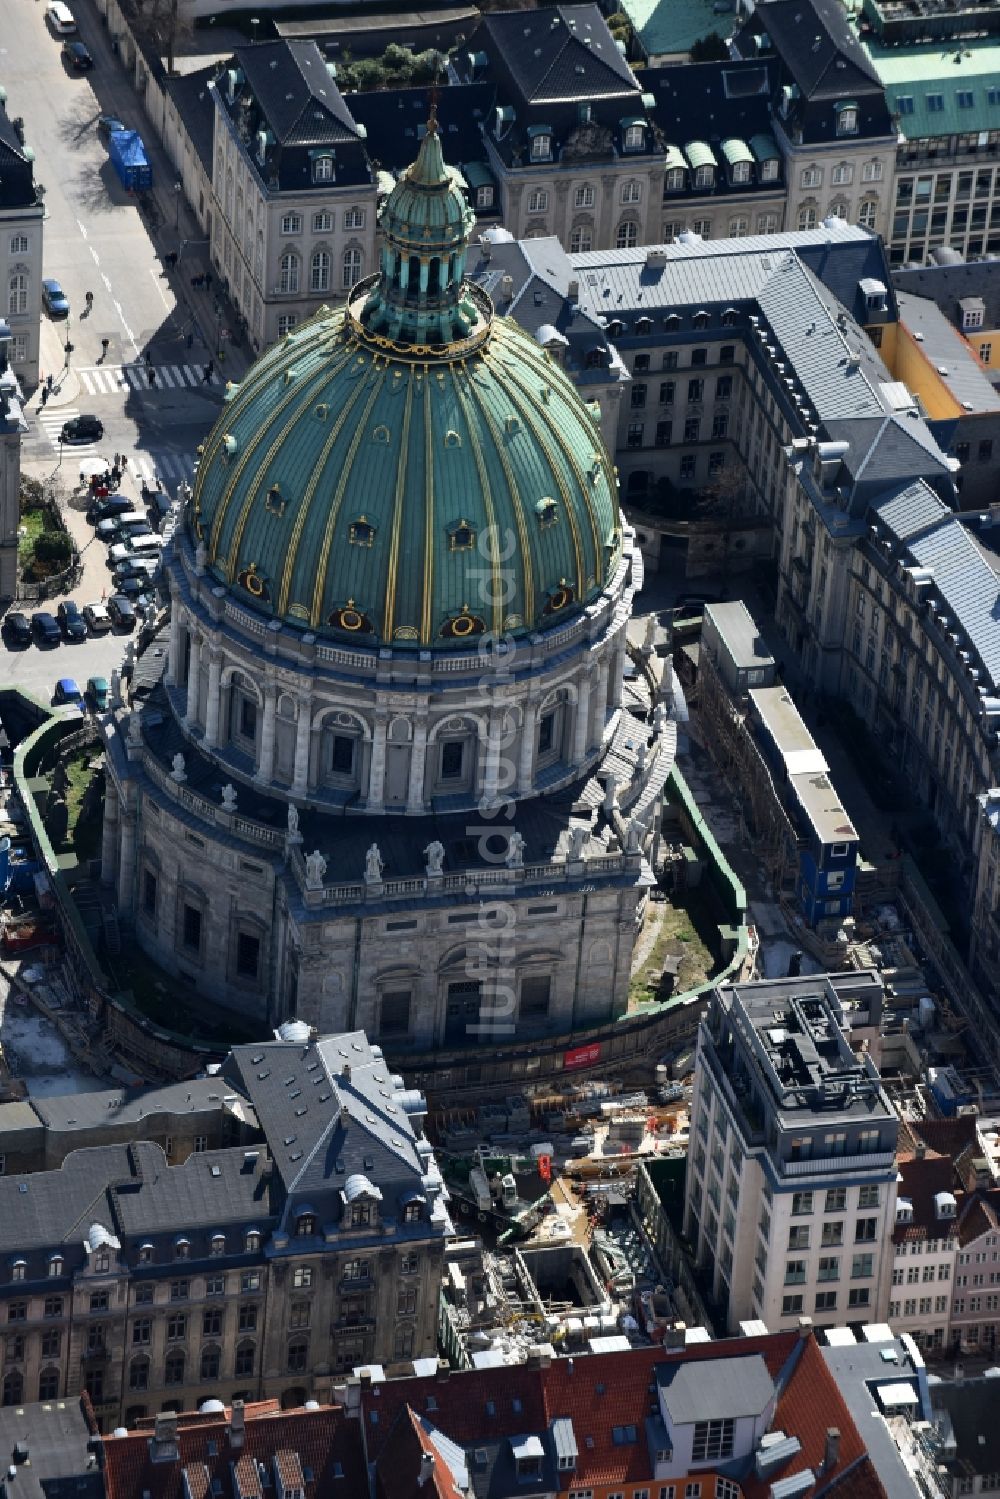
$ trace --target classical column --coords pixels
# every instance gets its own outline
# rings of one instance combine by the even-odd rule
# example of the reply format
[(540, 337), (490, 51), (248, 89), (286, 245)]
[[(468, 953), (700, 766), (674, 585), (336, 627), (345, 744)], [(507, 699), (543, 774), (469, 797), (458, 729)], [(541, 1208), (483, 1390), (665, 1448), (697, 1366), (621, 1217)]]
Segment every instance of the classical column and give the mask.
[(530, 791), (533, 780), (538, 703), (531, 701), (524, 704), (521, 736), (517, 791), (521, 793)]
[(301, 696), (298, 701), (298, 711), (296, 723), (295, 753), (292, 792), (297, 795), (304, 795), (308, 788), (309, 765), (311, 741), (311, 699), (307, 696)]
[(610, 664), (609, 657), (606, 652), (601, 661), (598, 673), (597, 686), (592, 703), (592, 722), (591, 742), (595, 747), (600, 747), (607, 718), (607, 705)]
[(579, 766), (583, 761), (587, 753), (589, 734), (589, 711), (591, 688), (589, 676), (583, 676), (578, 684), (572, 758), (573, 764)]
[(200, 684), (201, 650), (201, 637), (192, 632), (190, 647), (187, 686), (187, 698), (185, 720), (188, 727), (192, 728), (196, 725), (198, 716), (198, 703)]
[(386, 757), (387, 717), (384, 713), (377, 711), (372, 744), (367, 805), (373, 808), (381, 808), (384, 801), (384, 788)]
[(420, 721), (415, 725), (410, 757), (407, 812), (418, 813), (424, 811), (424, 779), (428, 729), (426, 721)]
[(171, 613), (169, 634), (168, 657), (165, 675), (166, 686), (179, 686), (181, 659), (181, 622), (176, 600), (171, 602)]
[(118, 872), (117, 899), (119, 914), (126, 918), (130, 916), (132, 911), (135, 876), (136, 839), (135, 815), (123, 806), (120, 818), (120, 856)]
[(204, 743), (208, 747), (217, 746), (219, 739), (222, 657), (221, 651), (210, 647), (207, 697), (205, 719)]
[(277, 688), (275, 684), (269, 682), (264, 685), (264, 701), (259, 762), (258, 769), (254, 779), (262, 783), (269, 783), (273, 777), (275, 749)]
[(101, 883), (105, 886), (113, 886), (116, 878), (119, 835), (119, 795), (116, 787), (109, 777), (106, 782), (101, 858)]
[(622, 701), (626, 647), (625, 633), (623, 629), (619, 643), (614, 651), (611, 685), (609, 691), (609, 705), (612, 711), (618, 708)]
[(499, 710), (491, 710), (488, 722), (482, 801), (487, 806), (493, 806), (497, 800), (499, 773), (500, 736), (501, 718)]

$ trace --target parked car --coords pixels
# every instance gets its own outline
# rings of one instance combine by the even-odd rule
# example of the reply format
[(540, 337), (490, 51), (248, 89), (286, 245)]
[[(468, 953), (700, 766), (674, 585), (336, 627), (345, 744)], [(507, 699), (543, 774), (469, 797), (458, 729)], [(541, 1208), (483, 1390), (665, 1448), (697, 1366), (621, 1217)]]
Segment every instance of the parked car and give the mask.
[(72, 419), (64, 424), (61, 433), (61, 440), (66, 443), (99, 441), (104, 435), (103, 425), (95, 415), (85, 414)]
[(95, 534), (98, 540), (110, 545), (120, 540), (119, 523), (118, 517), (111, 516), (98, 521), (95, 527)]
[(57, 681), (53, 698), (54, 705), (76, 707), (82, 712), (85, 706), (83, 696), (75, 679), (69, 678), (62, 678)]
[(27, 616), (23, 612), (15, 611), (6, 615), (3, 622), (3, 633), (9, 644), (17, 646), (25, 646), (31, 644), (32, 637), (31, 626)]
[(58, 35), (62, 36), (75, 34), (77, 29), (75, 19), (71, 10), (62, 0), (53, 0), (46, 8), (46, 18), (52, 30)]
[(111, 115), (100, 115), (97, 122), (97, 132), (99, 138), (106, 146), (112, 134), (127, 128), (119, 118)]
[(132, 630), (136, 622), (136, 613), (129, 599), (119, 592), (110, 596), (107, 603), (108, 612), (114, 626), (121, 629)]
[(134, 540), (139, 537), (150, 536), (154, 534), (153, 526), (142, 516), (129, 513), (122, 516), (118, 522), (119, 537), (123, 540)]
[(95, 602), (84, 605), (83, 616), (92, 634), (101, 633), (111, 628), (111, 620), (108, 610), (103, 602)]
[(135, 511), (135, 506), (133, 501), (128, 495), (114, 494), (95, 501), (87, 510), (87, 519), (92, 525), (104, 519), (117, 517)]
[(148, 583), (157, 571), (159, 564), (157, 559), (149, 559), (138, 557), (129, 557), (115, 566), (113, 574), (117, 585), (119, 580), (123, 581), (128, 578), (139, 578)]
[(135, 537), (134, 540), (118, 542), (109, 548), (108, 559), (109, 566), (114, 567), (120, 563), (136, 556), (157, 557), (163, 546), (163, 540), (160, 536), (151, 535)]
[(70, 599), (60, 603), (57, 609), (57, 618), (65, 636), (69, 640), (84, 640), (87, 635), (87, 628), (78, 605)]
[(70, 67), (75, 71), (84, 71), (92, 69), (94, 65), (93, 58), (85, 44), (78, 40), (66, 40), (63, 44), (62, 52)]
[(150, 594), (154, 586), (150, 577), (130, 576), (120, 579), (116, 578), (115, 587), (119, 595), (126, 597), (138, 608), (144, 601), (148, 603)]
[(86, 696), (96, 712), (104, 712), (108, 709), (109, 687), (108, 680), (102, 676), (93, 676), (88, 679), (86, 690)]
[(39, 611), (32, 614), (31, 619), (31, 628), (34, 635), (39, 644), (60, 644), (61, 634), (56, 618), (48, 611)]
[(61, 319), (69, 316), (70, 306), (59, 281), (53, 278), (45, 278), (42, 282), (42, 298), (45, 308), (49, 313), (51, 317)]

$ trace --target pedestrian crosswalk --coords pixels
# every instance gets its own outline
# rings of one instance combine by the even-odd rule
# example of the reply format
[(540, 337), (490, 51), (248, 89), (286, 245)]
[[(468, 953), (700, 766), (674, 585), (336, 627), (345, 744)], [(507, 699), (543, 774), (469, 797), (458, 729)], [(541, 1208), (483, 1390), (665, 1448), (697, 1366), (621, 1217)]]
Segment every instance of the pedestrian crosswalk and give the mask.
[(190, 389), (205, 386), (220, 386), (223, 382), (213, 369), (206, 382), (207, 365), (175, 364), (157, 364), (150, 367), (141, 361), (129, 364), (107, 365), (78, 368), (76, 372), (83, 388), (90, 396), (109, 395), (131, 391), (147, 391), (151, 389)]
[[(172, 493), (180, 482), (193, 483), (196, 466), (195, 457), (175, 452), (147, 452), (128, 455), (128, 471), (139, 485), (143, 484), (150, 488), (166, 488)], [(60, 435), (64, 424), (80, 414), (78, 408), (64, 406), (53, 410), (40, 409), (35, 414), (40, 432), (44, 434), (53, 448), (58, 451), (60, 447)], [(75, 442), (64, 446), (64, 462), (70, 464), (82, 457), (99, 453), (111, 463), (109, 440), (105, 437), (99, 441)]]
[[(64, 425), (81, 414), (77, 407), (64, 406), (56, 409), (42, 409), (37, 412), (37, 419), (40, 427), (45, 433), (52, 445), (57, 451), (60, 447), (60, 436)], [(97, 439), (83, 442), (74, 442), (65, 446), (66, 455), (86, 455), (98, 451), (101, 445)]]

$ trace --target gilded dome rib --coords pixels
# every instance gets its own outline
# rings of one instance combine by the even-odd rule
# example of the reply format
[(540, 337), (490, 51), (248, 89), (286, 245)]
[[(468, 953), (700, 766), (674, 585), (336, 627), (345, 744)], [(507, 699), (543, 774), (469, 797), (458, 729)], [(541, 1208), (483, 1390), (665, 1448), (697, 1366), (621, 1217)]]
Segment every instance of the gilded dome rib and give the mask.
[[(481, 408), (475, 383), (466, 369), (456, 376), (455, 391), (462, 408), (470, 438), (470, 443), (481, 487), (491, 540), (490, 547), (492, 633), (498, 637), (502, 630), (504, 604), (502, 592), (502, 579), (498, 563), (498, 526), (492, 490), (475, 420), (471, 416), (465, 387), (471, 390), (477, 406)], [(507, 476), (509, 494), (516, 496), (516, 485), (506, 463), (506, 458), (501, 449), (500, 455)], [(522, 564), (530, 578), (530, 554), (524, 548), (522, 535)], [(495, 442), (497, 434), (490, 423)]]
[(405, 500), (405, 487), (409, 449), (410, 418), (413, 398), (413, 375), (408, 378), (403, 417), (402, 439), (397, 458), (395, 499), (389, 557), (385, 588), (383, 639), (389, 642), (392, 638), (394, 625), (394, 611), (397, 583), (399, 550)]

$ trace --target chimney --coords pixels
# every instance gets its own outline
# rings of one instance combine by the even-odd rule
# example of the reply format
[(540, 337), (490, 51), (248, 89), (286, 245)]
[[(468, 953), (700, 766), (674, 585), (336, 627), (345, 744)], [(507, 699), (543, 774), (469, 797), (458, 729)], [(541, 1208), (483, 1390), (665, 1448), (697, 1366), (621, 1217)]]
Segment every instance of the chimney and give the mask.
[(663, 1344), (665, 1351), (676, 1351), (684, 1349), (686, 1345), (686, 1324), (681, 1320), (665, 1327)]
[(807, 1316), (801, 1316), (798, 1320), (798, 1330), (800, 1339), (808, 1339), (812, 1333), (813, 1327), (812, 1317)]
[(350, 1082), (352, 1074), (350, 1062), (345, 1062), (342, 1070), (345, 1081)]
[(569, 300), (574, 302), (578, 300), (579, 296), (579, 282), (578, 278), (570, 278), (568, 282), (567, 292), (567, 296)]
[(164, 1412), (158, 1414), (155, 1419), (154, 1433), (150, 1448), (150, 1458), (152, 1462), (176, 1461), (179, 1456), (177, 1437), (177, 1412)]
[(230, 1446), (235, 1450), (243, 1448), (245, 1437), (245, 1408), (243, 1399), (234, 1399), (232, 1403), (229, 1433)]
[(435, 1455), (431, 1452), (422, 1452), (418, 1481), (418, 1486), (422, 1488), (426, 1486), (431, 1480), (434, 1474), (435, 1462)]
[(436, 1375), (437, 1382), (445, 1382), (449, 1379), (451, 1371), (451, 1367), (446, 1359), (439, 1358), (437, 1362)]
[(926, 1143), (922, 1140), (918, 1140), (915, 1151), (915, 1158), (918, 1160), (924, 1160), (926, 1155)]
[(838, 1428), (831, 1427), (826, 1430), (825, 1449), (823, 1467), (824, 1473), (829, 1473), (836, 1465), (839, 1459), (840, 1443), (840, 1432)]

